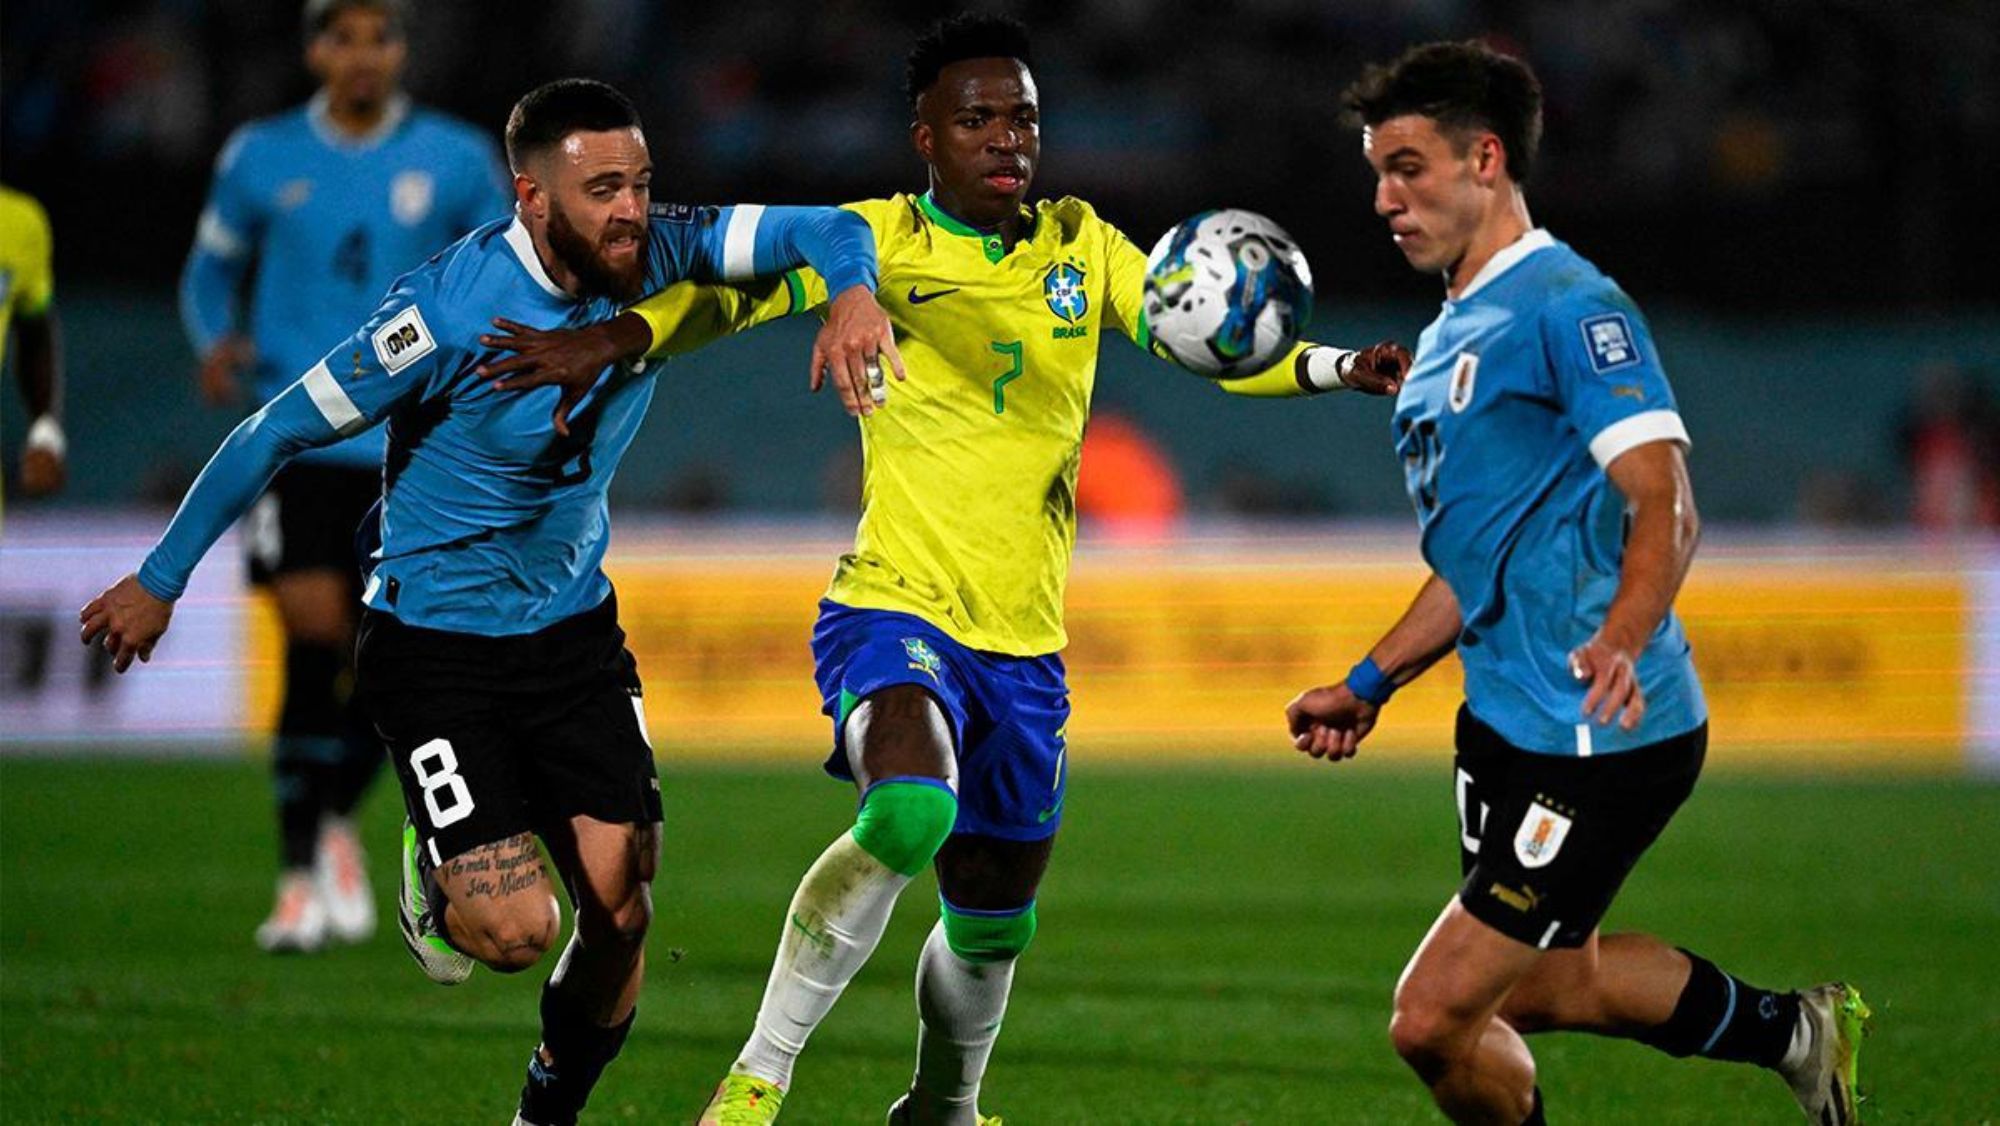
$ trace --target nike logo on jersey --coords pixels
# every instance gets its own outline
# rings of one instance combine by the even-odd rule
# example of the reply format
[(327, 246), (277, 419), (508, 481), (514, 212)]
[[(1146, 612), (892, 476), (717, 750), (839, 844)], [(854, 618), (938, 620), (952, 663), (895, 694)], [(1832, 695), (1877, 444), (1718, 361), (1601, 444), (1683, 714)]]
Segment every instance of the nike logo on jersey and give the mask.
[(951, 288), (920, 295), (916, 286), (912, 286), (908, 294), (908, 302), (912, 305), (919, 305), (958, 292), (960, 288)]

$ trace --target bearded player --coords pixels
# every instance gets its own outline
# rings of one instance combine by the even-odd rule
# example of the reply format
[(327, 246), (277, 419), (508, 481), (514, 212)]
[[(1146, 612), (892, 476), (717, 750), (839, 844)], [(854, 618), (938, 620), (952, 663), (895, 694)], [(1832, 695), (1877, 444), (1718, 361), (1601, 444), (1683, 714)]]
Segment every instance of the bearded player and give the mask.
[(396, 281), (374, 315), (227, 438), (142, 566), (83, 608), (82, 639), (113, 651), (118, 672), (151, 655), (199, 558), (290, 458), (387, 422), (388, 447), (357, 648), (358, 691), (397, 772), (407, 809), (399, 919), (407, 948), (429, 978), (444, 985), (464, 981), (476, 963), (507, 974), (532, 968), (558, 941), (562, 919), (537, 841), (545, 844), (575, 911), (575, 930), (541, 993), (541, 1040), (530, 1055), (516, 1123), (551, 1126), (572, 1124), (635, 1021), (660, 838), (661, 793), (643, 715), (641, 685), (601, 563), (609, 540), (608, 486), (655, 393), (657, 366), (601, 370), (576, 422), (559, 435), (548, 419), (553, 399), (495, 393), (479, 375), (486, 322), (496, 311), (520, 326), (576, 325), (607, 317), (642, 294), (680, 278), (747, 279), (807, 264), (829, 271), (838, 294), (814, 354), (847, 371), (894, 349), (888, 319), (872, 299), (877, 257), (865, 223), (834, 208), (649, 206), (654, 171), (637, 112), (623, 95), (600, 82), (572, 78), (536, 88), (515, 105), (505, 132), (516, 214), (484, 225)]

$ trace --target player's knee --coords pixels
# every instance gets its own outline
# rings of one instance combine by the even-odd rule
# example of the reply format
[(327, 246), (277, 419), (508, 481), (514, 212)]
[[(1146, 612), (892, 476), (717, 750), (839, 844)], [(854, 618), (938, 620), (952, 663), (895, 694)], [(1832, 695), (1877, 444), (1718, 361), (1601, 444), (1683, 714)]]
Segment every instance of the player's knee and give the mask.
[(287, 643), (285, 689), (279, 716), (279, 730), (282, 734), (337, 737), (345, 731), (349, 722), (347, 707), (338, 687), (345, 664), (344, 654), (335, 644), (293, 639)]
[(993, 964), (1017, 959), (1028, 948), (1037, 930), (1038, 923), (1034, 902), (1012, 912), (973, 912), (958, 908), (947, 901), (942, 901), (942, 924), (947, 945), (956, 956), (973, 964)]
[(957, 813), (957, 799), (949, 785), (938, 779), (913, 776), (895, 776), (875, 783), (866, 791), (852, 836), (864, 851), (889, 869), (905, 876), (915, 876), (931, 862), (953, 829)]
[(1428, 1081), (1449, 1067), (1452, 1061), (1469, 1049), (1475, 1040), (1468, 1035), (1468, 1023), (1463, 1015), (1432, 999), (1405, 988), (1398, 990), (1389, 1029), (1390, 1039), (1398, 1055)]
[(508, 909), (475, 915), (451, 929), (454, 944), (483, 964), (499, 973), (517, 973), (532, 967), (553, 947), (561, 929), (559, 913), (553, 896), (543, 896), (539, 901), (510, 905)]
[(1418, 1007), (1406, 1008), (1399, 1005), (1393, 1013), (1389, 1027), (1389, 1035), (1395, 1051), (1403, 1060), (1428, 1079), (1448, 1062), (1449, 1028), (1435, 1011)]

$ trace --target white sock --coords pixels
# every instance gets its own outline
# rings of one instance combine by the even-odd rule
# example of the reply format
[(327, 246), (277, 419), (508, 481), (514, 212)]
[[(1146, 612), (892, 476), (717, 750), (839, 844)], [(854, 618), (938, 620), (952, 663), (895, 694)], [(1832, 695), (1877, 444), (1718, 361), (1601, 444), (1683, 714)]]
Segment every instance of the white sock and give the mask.
[(806, 874), (789, 906), (780, 943), (753, 1032), (733, 1070), (789, 1088), (794, 1064), (807, 1039), (874, 950), (886, 926), (898, 894), (911, 880), (879, 863), (846, 832), (825, 851)]
[(1799, 1015), (1794, 1027), (1787, 1051), (1782, 1059), (1778, 1071), (1790, 1075), (1803, 1065), (1813, 1047), (1814, 1034), (1812, 1013), (1809, 1007), (1802, 1003), (1799, 1008)]
[(970, 963), (949, 950), (941, 921), (932, 929), (921, 956), (915, 985), (921, 1025), (917, 1069), (912, 1088), (913, 1101), (923, 1101), (947, 1126), (976, 1126), (976, 1104), (980, 1084), (1003, 1020), (1016, 962)]

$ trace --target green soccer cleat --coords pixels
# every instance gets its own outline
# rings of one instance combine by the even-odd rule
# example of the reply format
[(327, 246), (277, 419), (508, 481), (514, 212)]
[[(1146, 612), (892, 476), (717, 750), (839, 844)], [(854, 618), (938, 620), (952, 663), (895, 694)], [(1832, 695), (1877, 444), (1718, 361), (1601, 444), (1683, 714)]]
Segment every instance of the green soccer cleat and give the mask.
[[(887, 1116), (887, 1126), (909, 1126), (914, 1120), (910, 1106), (912, 1094), (906, 1092), (889, 1110)], [(982, 1116), (975, 1113), (974, 1120), (977, 1126), (1003, 1126), (1001, 1116)]]
[(475, 964), (473, 959), (451, 947), (438, 933), (427, 894), (428, 883), (414, 825), (406, 819), (404, 827), (398, 910), (399, 928), (410, 954), (429, 979), (442, 985), (455, 985), (467, 980)]
[(1836, 981), (1801, 992), (1801, 1012), (1808, 1025), (1812, 1039), (1805, 1060), (1794, 1069), (1780, 1069), (1808, 1120), (1820, 1126), (1846, 1126), (1861, 1122), (1858, 1071), (1858, 1054), (1872, 1014), (1855, 987)]
[(697, 1126), (764, 1126), (775, 1121), (784, 1098), (784, 1089), (763, 1079), (732, 1072), (718, 1086), (713, 1096), (697, 1122)]

